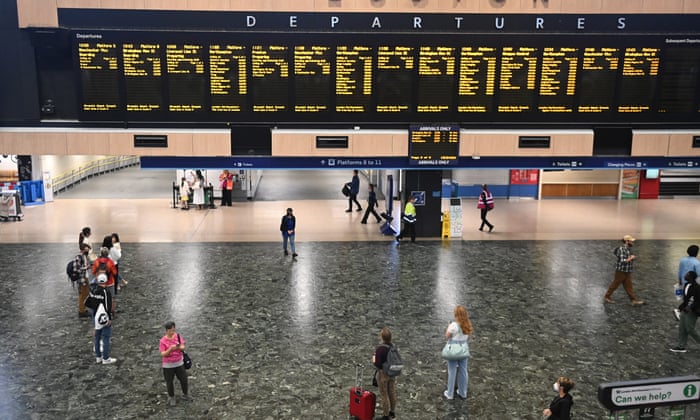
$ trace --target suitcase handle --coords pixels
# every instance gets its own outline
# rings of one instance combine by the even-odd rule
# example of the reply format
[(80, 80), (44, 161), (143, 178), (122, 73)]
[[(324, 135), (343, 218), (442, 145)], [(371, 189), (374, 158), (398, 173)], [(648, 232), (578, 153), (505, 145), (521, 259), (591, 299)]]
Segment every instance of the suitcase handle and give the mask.
[(355, 365), (355, 382), (356, 394), (360, 396), (363, 389), (363, 379), (364, 375), (365, 365), (357, 363)]

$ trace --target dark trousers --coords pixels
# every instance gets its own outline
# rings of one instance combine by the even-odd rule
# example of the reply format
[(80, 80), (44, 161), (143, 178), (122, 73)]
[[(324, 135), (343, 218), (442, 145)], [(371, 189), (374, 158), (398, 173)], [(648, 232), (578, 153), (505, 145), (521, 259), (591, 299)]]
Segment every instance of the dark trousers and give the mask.
[(363, 223), (366, 223), (369, 215), (370, 213), (373, 214), (376, 219), (378, 223), (381, 222), (381, 218), (374, 209), (376, 207), (373, 205), (368, 205), (363, 217), (362, 220)]
[(357, 200), (357, 194), (352, 194), (352, 192), (349, 196), (349, 204), (348, 208), (351, 210), (352, 210), (352, 206), (353, 202), (354, 202), (359, 210), (361, 210), (361, 206), (359, 202)]
[(483, 230), (484, 226), (485, 225), (489, 227), (489, 229), (493, 229), (493, 225), (488, 221), (486, 217), (489, 210), (490, 209), (484, 208), (479, 210), (481, 210), (481, 218), (482, 222), (480, 227), (479, 230)]
[(228, 189), (222, 189), (222, 193), (221, 206), (232, 206), (232, 190)]
[(415, 242), (416, 235), (415, 232), (415, 223), (412, 223), (404, 222), (404, 226), (402, 231), (397, 237), (397, 239), (402, 239), (405, 235), (410, 235), (411, 239), (411, 242)]
[(171, 397), (174, 397), (174, 378), (176, 375), (181, 385), (181, 388), (184, 395), (188, 395), (188, 381), (186, 371), (183, 365), (175, 368), (163, 368), (163, 372), (166, 383), (168, 395)]

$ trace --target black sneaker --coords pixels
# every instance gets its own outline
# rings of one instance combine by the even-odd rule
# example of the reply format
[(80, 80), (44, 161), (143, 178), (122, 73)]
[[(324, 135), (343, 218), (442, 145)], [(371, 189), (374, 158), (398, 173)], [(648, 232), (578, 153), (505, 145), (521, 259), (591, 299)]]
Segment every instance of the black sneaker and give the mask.
[(345, 212), (347, 213), (352, 212), (352, 209), (346, 209)]
[(285, 256), (289, 255), (287, 250), (284, 250), (284, 254)]
[(683, 347), (674, 347), (670, 349), (670, 351), (678, 353), (686, 353), (687, 351), (687, 349)]
[(297, 253), (293, 253), (292, 256), (294, 258), (295, 258), (299, 255)]

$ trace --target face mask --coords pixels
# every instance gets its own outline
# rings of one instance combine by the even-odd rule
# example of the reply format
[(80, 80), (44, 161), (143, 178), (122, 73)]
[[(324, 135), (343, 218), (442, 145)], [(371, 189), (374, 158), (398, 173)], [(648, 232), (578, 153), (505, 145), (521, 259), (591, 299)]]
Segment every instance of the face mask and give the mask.
[(558, 382), (556, 382), (553, 384), (553, 388), (556, 393), (559, 393), (559, 386)]

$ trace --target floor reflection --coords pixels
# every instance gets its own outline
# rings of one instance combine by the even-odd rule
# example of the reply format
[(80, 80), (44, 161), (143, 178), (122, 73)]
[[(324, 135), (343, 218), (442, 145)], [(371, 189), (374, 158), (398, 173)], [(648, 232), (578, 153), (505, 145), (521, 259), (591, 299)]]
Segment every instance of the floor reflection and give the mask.
[[(617, 305), (602, 304), (602, 295), (613, 275), (612, 251), (618, 241), (472, 241), (445, 243), (419, 240), (416, 244), (383, 242), (298, 243), (298, 261), (282, 255), (279, 243), (123, 243), (124, 253), (121, 269), (129, 284), (118, 297), (119, 314), (115, 320), (112, 355), (120, 360), (113, 367), (95, 365), (91, 349), (91, 323), (77, 318), (76, 295), (62, 272), (76, 244), (0, 244), (0, 265), (5, 269), (0, 288), (0, 417), (11, 419), (77, 419), (119, 406), (112, 418), (189, 418), (282, 419), (346, 418), (348, 389), (353, 384), (354, 362), (369, 363), (381, 326), (390, 326), (407, 365), (407, 373), (399, 378), (397, 418), (417, 420), (451, 418), (498, 419), (536, 419), (551, 398), (551, 383), (562, 373), (575, 379), (575, 417), (600, 418), (605, 414), (596, 400), (597, 385), (603, 382), (695, 374), (698, 345), (685, 355), (670, 354), (668, 347), (676, 342), (677, 324), (670, 312), (676, 303), (671, 288), (678, 258), (685, 254), (687, 241), (637, 241), (634, 283), (639, 296), (649, 302), (641, 307), (631, 307), (620, 294)], [(474, 325), (468, 401), (446, 402), (440, 398), (445, 382), (445, 366), (439, 355), (445, 327), (456, 304), (466, 304)], [(165, 319), (175, 320), (195, 362), (189, 381), (195, 401), (167, 409), (157, 346)], [(696, 407), (689, 418), (700, 418)]]

